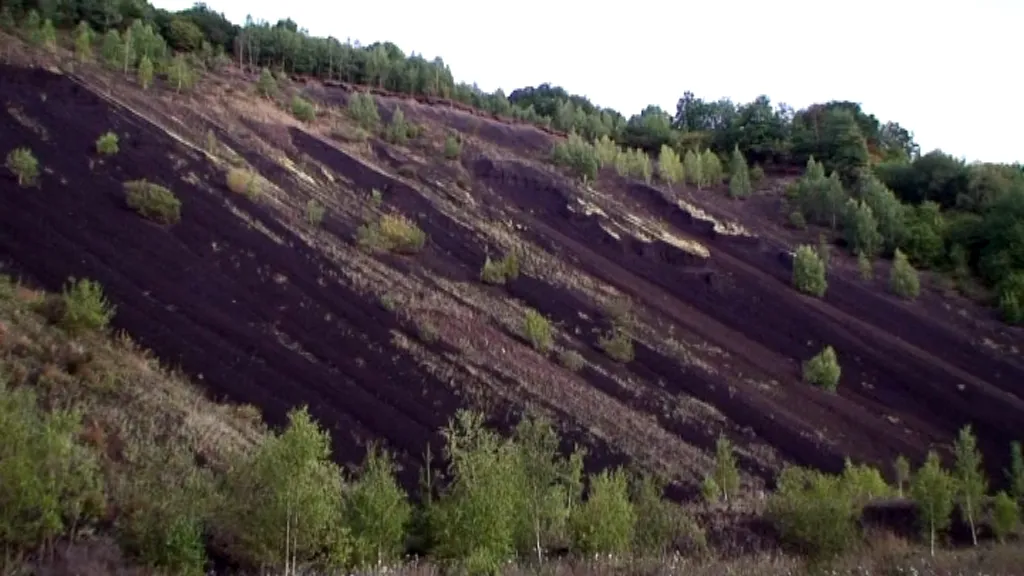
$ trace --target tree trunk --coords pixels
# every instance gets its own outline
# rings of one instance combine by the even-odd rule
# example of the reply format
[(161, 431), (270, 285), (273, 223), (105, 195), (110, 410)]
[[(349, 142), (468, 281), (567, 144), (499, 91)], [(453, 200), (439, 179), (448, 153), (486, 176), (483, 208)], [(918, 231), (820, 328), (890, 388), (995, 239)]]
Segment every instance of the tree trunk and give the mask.
[(539, 567), (543, 561), (543, 556), (540, 539), (540, 527), (539, 518), (535, 518), (535, 542), (538, 564)]
[(975, 524), (973, 516), (973, 511), (972, 504), (969, 497), (966, 501), (967, 514), (970, 527), (971, 531), (973, 546), (977, 547), (978, 543)]
[(935, 528), (934, 523), (932, 520), (929, 524), (930, 528), (930, 553), (933, 558), (935, 555)]

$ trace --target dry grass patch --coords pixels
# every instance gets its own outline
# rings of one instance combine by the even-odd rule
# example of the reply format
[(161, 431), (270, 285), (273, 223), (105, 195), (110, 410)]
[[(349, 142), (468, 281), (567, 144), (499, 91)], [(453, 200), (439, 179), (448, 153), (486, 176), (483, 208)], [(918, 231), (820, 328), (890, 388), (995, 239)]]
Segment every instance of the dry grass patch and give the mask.
[(244, 195), (254, 200), (260, 196), (260, 187), (255, 173), (247, 170), (234, 168), (227, 172), (226, 181), (228, 187), (233, 193)]
[(400, 214), (386, 214), (376, 221), (365, 224), (357, 230), (357, 241), (360, 247), (372, 251), (385, 251), (402, 254), (415, 254), (422, 250), (426, 241), (426, 234), (411, 220)]

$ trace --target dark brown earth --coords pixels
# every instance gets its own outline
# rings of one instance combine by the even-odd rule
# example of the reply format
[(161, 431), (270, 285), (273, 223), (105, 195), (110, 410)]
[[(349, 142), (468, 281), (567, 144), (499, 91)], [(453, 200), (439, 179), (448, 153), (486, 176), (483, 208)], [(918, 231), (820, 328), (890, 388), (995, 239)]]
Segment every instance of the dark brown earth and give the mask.
[[(339, 460), (358, 461), (365, 441), (378, 438), (399, 454), (410, 486), (426, 444), (439, 448), (437, 431), (460, 406), (484, 408), (498, 424), (507, 425), (527, 406), (554, 414), (570, 438), (592, 448), (592, 467), (634, 459), (672, 474), (677, 498), (693, 498), (720, 432), (736, 442), (752, 501), (785, 461), (837, 472), (846, 457), (880, 466), (886, 474), (898, 453), (919, 462), (929, 448), (946, 446), (964, 423), (974, 425), (992, 478), (1001, 482), (1010, 440), (1024, 437), (1024, 366), (1021, 333), (999, 325), (984, 310), (927, 288), (917, 303), (898, 301), (884, 291), (884, 265), (873, 283), (860, 281), (837, 248), (826, 297), (817, 301), (791, 289), (788, 251), (801, 239), (772, 221), (774, 179), (750, 202), (730, 202), (720, 191), (655, 188), (606, 173), (587, 191), (544, 164), (556, 135), (441, 104), (378, 96), (384, 119), (397, 105), (426, 132), (405, 147), (375, 139), (344, 141), (334, 135), (352, 129), (342, 110), (351, 86), (293, 85), (322, 107), (317, 125), (301, 125), (269, 103), (255, 98), (237, 70), (205, 79), (194, 95), (147, 94), (96, 69), (61, 75), (35, 68), (0, 66), (0, 153), (27, 144), (46, 169), (39, 188), (21, 189), (6, 171), (0, 178), (0, 254), (6, 266), (51, 290), (71, 276), (98, 279), (117, 308), (115, 326), (207, 385), (213, 395), (259, 406), (272, 423), (281, 424), (288, 409), (303, 404), (332, 431)], [(373, 188), (383, 193), (382, 210), (400, 212), (417, 222), (430, 239), (422, 252), (412, 256), (364, 255), (352, 245)], [(164, 228), (143, 220), (124, 204), (122, 182), (142, 177), (173, 189), (183, 203), (181, 223)], [(556, 347), (581, 353), (587, 363), (577, 375), (530, 349), (517, 331), (523, 305), (538, 309), (557, 326)], [(611, 326), (603, 296), (627, 295), (633, 314), (636, 359), (622, 366), (602, 353), (597, 338)], [(836, 348), (843, 370), (838, 395), (827, 394), (801, 382), (800, 365), (828, 344)], [(512, 246), (526, 251), (524, 274), (503, 286), (483, 286), (478, 279), (486, 255), (497, 256)], [(229, 192), (224, 182), (224, 166), (243, 163), (260, 172), (271, 192), (255, 200)], [(757, 236), (727, 235), (676, 202), (683, 198), (719, 221), (737, 221)], [(121, 152), (110, 160), (97, 157), (93, 142), (108, 129), (119, 133)], [(444, 162), (438, 144), (453, 129), (466, 140), (459, 162)], [(329, 208), (320, 230), (305, 224), (304, 206), (313, 197)], [(651, 226), (707, 248), (707, 258), (650, 233)], [(235, 154), (202, 150), (207, 130)], [(599, 210), (578, 210), (580, 199)]]

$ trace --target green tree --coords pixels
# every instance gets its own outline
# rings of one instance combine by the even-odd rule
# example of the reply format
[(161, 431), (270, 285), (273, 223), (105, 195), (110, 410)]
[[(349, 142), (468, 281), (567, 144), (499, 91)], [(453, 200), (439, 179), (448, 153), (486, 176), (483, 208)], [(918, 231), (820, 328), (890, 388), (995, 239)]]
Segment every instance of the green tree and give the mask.
[(179, 93), (184, 89), (186, 90), (191, 89), (195, 80), (195, 73), (191, 68), (183, 55), (179, 52), (171, 61), (167, 69), (168, 81), (175, 86), (175, 90)]
[(622, 469), (617, 468), (613, 470), (605, 470), (590, 479), (590, 489), (588, 497), (581, 507), (577, 509), (570, 519), (573, 549), (579, 553), (588, 555), (597, 553), (614, 554), (627, 553), (633, 540), (637, 520), (635, 511), (629, 497), (629, 485), (627, 476)]
[(351, 485), (344, 499), (344, 513), (345, 525), (351, 535), (353, 560), (356, 566), (363, 569), (383, 565), (398, 558), (402, 551), (406, 527), (411, 517), (412, 508), (404, 491), (395, 479), (394, 465), (389, 455), (372, 444), (368, 449), (359, 479)]
[(594, 142), (594, 147), (597, 154), (600, 167), (603, 168), (610, 166), (614, 166), (621, 155), (621, 151), (617, 144), (606, 133)]
[(6, 6), (0, 7), (0, 29), (8, 32), (13, 31), (16, 25), (12, 11), (10, 6)]
[(732, 444), (724, 435), (720, 435), (716, 442), (716, 450), (713, 477), (715, 485), (720, 491), (723, 500), (729, 503), (730, 495), (735, 496), (739, 489), (740, 477)]
[(858, 255), (857, 261), (859, 273), (862, 280), (867, 281), (871, 280), (874, 275), (873, 264), (870, 258), (862, 253)]
[(392, 115), (392, 118), (385, 135), (387, 140), (392, 143), (399, 144), (404, 144), (408, 138), (409, 126), (404, 117), (403, 111), (397, 105)]
[(309, 123), (314, 121), (316, 117), (316, 111), (313, 104), (297, 95), (294, 95), (291, 102), (291, 110), (294, 117), (305, 123)]
[(923, 533), (929, 540), (931, 555), (934, 556), (936, 536), (948, 528), (954, 505), (955, 481), (942, 467), (938, 454), (933, 451), (929, 451), (924, 465), (919, 469), (912, 482), (911, 493), (919, 512), (919, 518)]
[(28, 33), (30, 42), (35, 45), (40, 45), (43, 43), (43, 39), (41, 31), (41, 19), (39, 14), (34, 8), (28, 12), (23, 23), (24, 30)]
[(305, 407), (290, 411), (288, 429), (264, 440), (253, 455), (244, 458), (232, 466), (225, 481), (226, 497), (216, 529), (226, 541), (232, 543), (231, 555), (254, 564), (287, 571), (299, 561), (310, 562), (326, 551), (327, 563), (336, 565), (346, 562), (346, 534), (341, 522), (342, 504), (341, 470), (331, 460), (329, 435), (317, 425)]
[(96, 149), (99, 154), (107, 156), (117, 155), (119, 148), (117, 135), (112, 131), (108, 131), (99, 137), (96, 142)]
[(988, 487), (988, 482), (982, 470), (982, 456), (977, 447), (976, 439), (969, 425), (965, 425), (959, 432), (954, 448), (956, 459), (954, 471), (954, 478), (956, 482), (957, 493), (961, 508), (968, 520), (971, 530), (973, 544), (977, 547), (977, 537), (975, 520)]
[(857, 510), (840, 478), (800, 467), (787, 466), (779, 476), (776, 491), (768, 500), (767, 515), (778, 529), (784, 541), (795, 547), (816, 562), (826, 562), (838, 556), (848, 549), (855, 540), (857, 533)]
[(636, 517), (636, 526), (633, 545), (634, 551), (639, 557), (664, 557), (671, 549), (675, 541), (692, 525), (681, 507), (663, 497), (665, 481), (647, 472), (633, 475), (631, 486), (631, 499)]
[(745, 158), (737, 146), (733, 149), (730, 165), (729, 194), (734, 198), (743, 198), (750, 195), (752, 191), (750, 177), (750, 173)]
[(802, 245), (797, 248), (794, 259), (792, 281), (795, 288), (799, 291), (819, 297), (823, 297), (827, 289), (827, 284), (825, 270), (825, 265), (817, 252), (809, 246)]
[(704, 150), (700, 157), (701, 168), (700, 172), (704, 180), (706, 185), (712, 186), (716, 186), (721, 184), (723, 177), (723, 169), (721, 161), (718, 156), (709, 148)]
[(909, 262), (906, 256), (901, 250), (897, 249), (894, 254), (893, 259), (893, 263), (890, 272), (889, 286), (891, 291), (895, 294), (905, 299), (911, 300), (916, 299), (920, 291), (920, 285), (917, 272)]
[(703, 167), (700, 156), (691, 149), (686, 152), (683, 159), (684, 167), (684, 175), (688, 182), (700, 189), (706, 185), (706, 179), (703, 173)]
[(41, 546), (52, 546), (55, 538), (63, 533), (67, 527), (98, 516), (102, 509), (104, 496), (101, 471), (93, 453), (76, 442), (80, 429), (81, 415), (76, 411), (55, 410), (49, 413), (40, 410), (34, 389), (27, 387), (10, 388), (5, 377), (0, 376), (0, 460), (0, 546), (5, 552), (30, 551)]
[(56, 52), (57, 47), (56, 38), (56, 32), (53, 24), (50, 19), (46, 19), (43, 23), (39, 33), (40, 42), (45, 49), (51, 52)]
[(102, 286), (97, 282), (87, 279), (81, 279), (76, 282), (75, 278), (70, 278), (62, 293), (63, 314), (61, 325), (66, 331), (72, 334), (79, 334), (89, 331), (98, 331), (105, 330), (116, 313), (116, 307), (109, 303), (103, 293)]
[(276, 97), (279, 91), (277, 83), (273, 75), (269, 69), (265, 67), (261, 69), (260, 76), (257, 83), (257, 91), (262, 97), (271, 99)]
[(1000, 543), (1005, 542), (1006, 537), (1016, 531), (1020, 522), (1020, 510), (1017, 502), (1004, 491), (1000, 491), (996, 495), (993, 501), (992, 517), (991, 526), (994, 534)]
[(151, 86), (154, 72), (152, 61), (150, 60), (148, 56), (143, 56), (139, 63), (137, 74), (139, 84), (140, 84), (145, 91)]
[(444, 155), (446, 159), (455, 160), (459, 158), (461, 154), (461, 149), (462, 147), (460, 139), (457, 135), (450, 134), (445, 138), (444, 151)]
[(109, 67), (116, 67), (120, 65), (123, 48), (120, 35), (116, 29), (109, 29), (104, 36), (101, 49), (101, 54), (104, 61)]
[(870, 258), (875, 256), (881, 249), (883, 238), (879, 232), (877, 222), (870, 207), (864, 202), (851, 199), (847, 201), (844, 223), (844, 233), (845, 239), (852, 252), (858, 256), (864, 255)]
[(1009, 470), (1005, 471), (1010, 485), (1010, 495), (1019, 502), (1024, 502), (1024, 455), (1021, 442), (1014, 440), (1011, 444), (1011, 464)]
[(826, 346), (820, 353), (812, 358), (803, 365), (803, 377), (806, 382), (814, 384), (832, 393), (836, 391), (841, 375), (841, 368), (838, 362), (836, 354), (834, 350), (831, 346)]
[(380, 122), (380, 118), (376, 101), (371, 94), (364, 92), (357, 92), (349, 96), (348, 103), (348, 112), (364, 130), (375, 131)]
[(517, 546), (522, 553), (535, 553), (538, 563), (542, 562), (544, 549), (548, 543), (564, 531), (573, 501), (579, 498), (578, 490), (574, 495), (572, 486), (565, 481), (571, 477), (570, 462), (559, 454), (559, 438), (550, 422), (546, 418), (529, 416), (522, 419), (516, 427), (514, 438), (517, 448), (519, 478), (522, 483), (521, 521), (517, 539)]
[(76, 29), (75, 40), (75, 52), (80, 61), (85, 62), (92, 60), (92, 53), (93, 31), (83, 19), (78, 25)]
[(593, 147), (576, 133), (572, 131), (566, 140), (557, 142), (553, 149), (552, 156), (555, 163), (569, 167), (579, 177), (585, 182), (596, 179), (599, 165), (597, 154)]
[(658, 168), (661, 179), (666, 182), (671, 190), (673, 185), (683, 180), (684, 174), (684, 170), (682, 162), (677, 152), (668, 145), (663, 144), (660, 151), (658, 162)]
[(904, 496), (904, 488), (910, 480), (910, 465), (907, 459), (903, 455), (899, 455), (894, 462), (894, 469), (897, 483), (898, 495), (902, 499)]
[(877, 223), (877, 229), (881, 236), (884, 250), (888, 253), (892, 251), (902, 242), (905, 233), (904, 210), (899, 200), (893, 192), (874, 176), (871, 176), (862, 180), (860, 195), (864, 203), (870, 208), (871, 212)]
[(429, 510), (429, 527), (435, 555), (442, 560), (454, 560), (473, 573), (494, 572), (500, 564), (512, 557), (515, 547), (515, 537), (519, 518), (517, 512), (522, 501), (516, 447), (485, 428), (481, 414), (460, 410), (443, 432), (446, 441), (445, 454), (448, 464), (449, 484), (438, 500), (431, 502)]

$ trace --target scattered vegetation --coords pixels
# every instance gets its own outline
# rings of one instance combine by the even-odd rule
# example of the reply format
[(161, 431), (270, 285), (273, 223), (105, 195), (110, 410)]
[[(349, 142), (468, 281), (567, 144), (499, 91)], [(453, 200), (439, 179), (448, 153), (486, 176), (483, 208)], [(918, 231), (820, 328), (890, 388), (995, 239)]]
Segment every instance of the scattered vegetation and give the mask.
[(111, 156), (115, 155), (119, 152), (118, 139), (117, 135), (113, 131), (109, 131), (97, 139), (96, 148), (98, 153), (107, 156)]
[(730, 163), (729, 195), (734, 198), (744, 198), (750, 195), (752, 191), (750, 172), (744, 157), (737, 146), (733, 150)]
[(124, 185), (128, 206), (136, 211), (141, 215), (155, 222), (166, 225), (175, 224), (180, 221), (181, 202), (168, 188), (142, 180), (128, 181)]
[(803, 365), (803, 377), (806, 382), (816, 385), (827, 391), (834, 393), (837, 389), (838, 384), (841, 376), (841, 369), (834, 349), (830, 346), (826, 346), (820, 353), (812, 358)]
[(23, 187), (33, 185), (37, 180), (39, 173), (39, 165), (37, 160), (30, 150), (25, 147), (20, 147), (8, 153), (5, 164), (9, 171), (17, 177), (18, 184)]
[(793, 272), (792, 281), (795, 288), (800, 291), (818, 297), (823, 297), (827, 289), (826, 272), (826, 266), (818, 252), (806, 245), (802, 245), (797, 248), (793, 263)]
[(101, 331), (106, 329), (116, 310), (106, 299), (103, 293), (102, 288), (97, 282), (86, 279), (76, 281), (72, 277), (63, 291), (62, 300), (63, 317), (61, 319), (61, 326), (71, 334), (79, 334), (89, 331)]
[(909, 262), (906, 256), (897, 248), (893, 258), (893, 264), (890, 271), (889, 287), (892, 292), (904, 299), (913, 300), (920, 294), (920, 284), (917, 272)]
[(307, 221), (312, 227), (319, 227), (323, 220), (325, 213), (325, 207), (315, 199), (310, 199), (307, 203), (306, 211)]
[(503, 285), (508, 281), (518, 279), (519, 271), (519, 261), (517, 253), (513, 250), (508, 252), (502, 259), (493, 262), (488, 255), (481, 271), (481, 280), (486, 283), (499, 285)]
[(268, 68), (264, 67), (261, 71), (257, 84), (257, 91), (263, 98), (273, 99), (278, 95), (279, 89), (276, 81), (273, 75)]
[(634, 351), (632, 339), (625, 329), (619, 326), (615, 326), (607, 335), (601, 337), (598, 342), (603, 351), (611, 358), (619, 362), (624, 363), (631, 362), (634, 358)]
[(316, 111), (313, 104), (297, 95), (292, 97), (291, 106), (291, 111), (294, 117), (305, 123), (312, 123), (316, 118)]
[(358, 123), (360, 127), (370, 132), (374, 132), (380, 124), (380, 118), (375, 98), (371, 94), (364, 92), (355, 92), (350, 95), (348, 102), (348, 111), (351, 117)]
[(461, 136), (454, 134), (450, 134), (446, 136), (444, 146), (444, 155), (447, 160), (455, 160), (459, 158), (461, 154), (462, 147)]
[(599, 167), (597, 153), (593, 146), (575, 133), (571, 133), (566, 140), (557, 142), (553, 147), (552, 158), (556, 164), (563, 165), (571, 169), (575, 175), (585, 182), (592, 181), (596, 178)]
[(247, 170), (235, 168), (231, 168), (226, 175), (226, 182), (229, 190), (237, 194), (241, 194), (246, 196), (252, 200), (256, 200), (260, 196), (261, 192), (256, 173)]
[(524, 318), (523, 331), (526, 338), (535, 349), (545, 355), (553, 344), (552, 329), (548, 320), (542, 315), (534, 309), (527, 309)]
[(568, 349), (562, 351), (559, 355), (559, 361), (562, 366), (573, 372), (579, 372), (585, 364), (585, 360), (581, 354), (574, 350)]
[(424, 247), (426, 240), (426, 234), (413, 222), (401, 214), (385, 214), (380, 219), (361, 225), (357, 232), (357, 242), (361, 247), (371, 250), (380, 250), (403, 254), (412, 254), (417, 253)]

